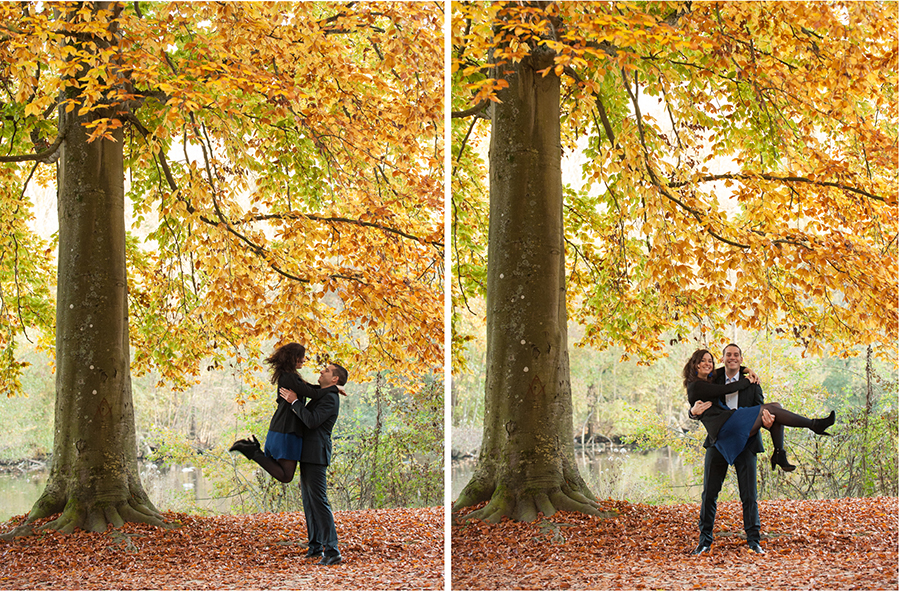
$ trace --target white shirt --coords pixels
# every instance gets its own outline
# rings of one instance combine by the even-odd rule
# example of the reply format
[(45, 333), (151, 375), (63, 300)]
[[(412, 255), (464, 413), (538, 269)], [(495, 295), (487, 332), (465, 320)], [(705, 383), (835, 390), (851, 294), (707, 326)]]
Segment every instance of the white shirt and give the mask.
[[(734, 392), (736, 393), (727, 394), (725, 398), (726, 406), (731, 409), (736, 409), (738, 406), (738, 392)], [(725, 384), (727, 384), (738, 381), (741, 378), (739, 371), (735, 376), (731, 377), (725, 377)]]

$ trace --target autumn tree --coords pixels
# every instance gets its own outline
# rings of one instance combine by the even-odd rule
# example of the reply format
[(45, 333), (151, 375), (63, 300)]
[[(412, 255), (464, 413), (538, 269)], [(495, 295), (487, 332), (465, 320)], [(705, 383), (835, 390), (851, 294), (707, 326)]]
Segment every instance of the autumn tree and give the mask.
[[(466, 313), (470, 299), (486, 296), (487, 353), (484, 434), (477, 470), (455, 503), (455, 509), (490, 501), (470, 516), (495, 521), (505, 516), (526, 520), (561, 509), (596, 510), (574, 464), (566, 333), (567, 317), (586, 326), (581, 345), (603, 348), (613, 343), (647, 361), (660, 353), (666, 340), (683, 340), (699, 333), (702, 344), (723, 344), (726, 327), (772, 331), (798, 343), (810, 354), (850, 355), (858, 345), (870, 345), (887, 355), (897, 341), (897, 7), (883, 3), (725, 3), (461, 2), (453, 4), (452, 240), (454, 320)], [(581, 185), (562, 185), (560, 155), (581, 159)], [(475, 144), (488, 136), (490, 143), (488, 175)], [(454, 324), (454, 344), (460, 346), (468, 338)]]
[[(50, 479), (28, 520), (62, 513), (49, 527), (71, 532), (75, 527), (96, 531), (131, 520), (161, 524), (160, 515), (145, 494), (138, 477), (130, 375), (154, 370), (175, 387), (190, 384), (202, 369), (235, 360), (251, 370), (273, 342), (300, 341), (321, 358), (341, 359), (358, 378), (373, 370), (390, 371), (397, 383), (413, 384), (442, 365), (442, 72), (441, 13), (435, 5), (390, 3), (1, 3), (0, 38), (2, 101), (0, 172), (0, 257), (2, 385), (8, 396), (21, 390), (15, 350), (17, 334), (56, 346), (56, 429)], [(58, 195), (59, 241), (47, 243), (33, 228), (29, 185), (55, 183)], [(51, 272), (58, 246), (58, 272)]]

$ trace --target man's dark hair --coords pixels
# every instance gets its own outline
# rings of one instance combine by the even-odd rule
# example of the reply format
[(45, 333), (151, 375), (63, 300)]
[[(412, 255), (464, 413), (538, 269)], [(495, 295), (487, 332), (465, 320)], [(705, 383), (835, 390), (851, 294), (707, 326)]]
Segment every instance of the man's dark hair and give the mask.
[(347, 384), (348, 378), (348, 371), (342, 366), (336, 363), (331, 363), (334, 369), (333, 373), (338, 376), (338, 385), (343, 386)]
[(724, 358), (725, 353), (729, 347), (733, 347), (737, 348), (742, 357), (742, 351), (740, 347), (736, 344), (734, 343), (730, 343), (723, 348), (723, 356)]

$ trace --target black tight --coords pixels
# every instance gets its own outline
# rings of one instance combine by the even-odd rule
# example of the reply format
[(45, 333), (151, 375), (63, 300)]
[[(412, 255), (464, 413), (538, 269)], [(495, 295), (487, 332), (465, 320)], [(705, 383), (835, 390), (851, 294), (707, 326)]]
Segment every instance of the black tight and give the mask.
[(750, 436), (755, 435), (762, 426), (762, 411), (767, 410), (774, 416), (775, 421), (769, 429), (774, 448), (777, 450), (784, 448), (784, 426), (812, 428), (813, 422), (812, 420), (784, 409), (780, 403), (775, 402), (763, 404), (751, 430)]
[(295, 460), (283, 459), (276, 460), (266, 455), (262, 452), (257, 452), (252, 459), (277, 480), (283, 483), (290, 483), (293, 479), (297, 463)]

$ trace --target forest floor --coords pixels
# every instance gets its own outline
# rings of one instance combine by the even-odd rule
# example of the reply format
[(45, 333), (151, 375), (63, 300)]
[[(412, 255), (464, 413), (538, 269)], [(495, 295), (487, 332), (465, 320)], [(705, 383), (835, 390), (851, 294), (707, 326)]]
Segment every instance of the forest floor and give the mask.
[[(526, 524), (506, 520), (493, 526), (480, 521), (459, 522), (452, 527), (451, 585), (454, 590), (471, 589), (826, 589), (898, 589), (898, 498), (884, 497), (802, 501), (779, 500), (759, 502), (764, 554), (750, 553), (743, 535), (741, 504), (737, 501), (719, 503), (712, 554), (696, 557), (689, 554), (697, 545), (699, 504), (650, 506), (611, 500), (601, 503), (602, 509), (617, 515), (606, 518), (559, 512), (550, 519)], [(464, 517), (468, 509), (455, 517)]]
[[(0, 589), (444, 589), (444, 519), (442, 507), (419, 509), (396, 509), (335, 512), (335, 517), (343, 563), (326, 567), (304, 558), (306, 535), (303, 513), (267, 513), (247, 515), (199, 516), (165, 513), (165, 521), (181, 523), (170, 530), (136, 523), (99, 533), (78, 532), (68, 535), (45, 531), (8, 541), (0, 540)], [(24, 521), (24, 515), (0, 524), (0, 532), (7, 532)]]

